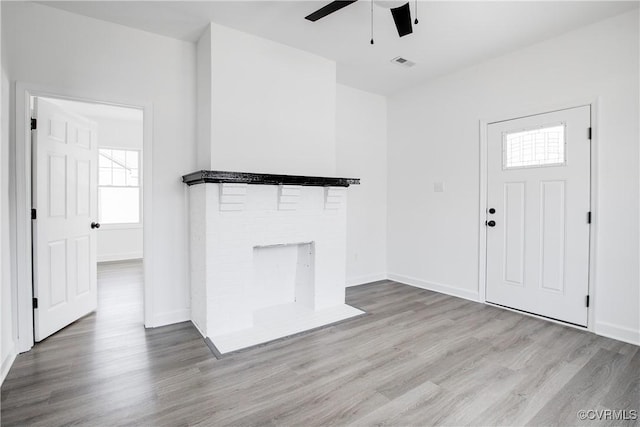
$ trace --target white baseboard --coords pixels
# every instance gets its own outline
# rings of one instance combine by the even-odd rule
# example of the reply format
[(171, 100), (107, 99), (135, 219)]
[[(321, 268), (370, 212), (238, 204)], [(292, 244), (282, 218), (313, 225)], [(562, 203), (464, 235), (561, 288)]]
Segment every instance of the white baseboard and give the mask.
[(17, 355), (15, 349), (15, 344), (13, 344), (7, 355), (1, 364), (0, 373), (0, 385), (2, 385), (8, 373), (14, 362)]
[(154, 316), (153, 323), (150, 325), (145, 325), (148, 327), (159, 327), (191, 320), (190, 309), (183, 309), (170, 312), (161, 313)]
[(206, 334), (204, 333), (203, 332), (197, 323), (192, 319), (191, 318), (191, 322), (193, 325), (203, 338), (207, 338)]
[(107, 262), (120, 261), (136, 259), (143, 259), (143, 252), (131, 252), (129, 253), (109, 254), (105, 255), (101, 255), (97, 256), (97, 262)]
[(377, 274), (372, 274), (359, 276), (350, 278), (347, 278), (346, 287), (356, 286), (369, 283), (387, 279), (387, 273), (375, 273)]
[(640, 345), (640, 331), (630, 328), (603, 322), (596, 321), (594, 331), (596, 334), (635, 345)]
[(478, 291), (474, 292), (467, 290), (458, 288), (448, 285), (430, 282), (415, 278), (394, 273), (390, 273), (386, 276), (391, 280), (404, 284), (449, 295), (477, 302), (479, 302), (479, 296)]

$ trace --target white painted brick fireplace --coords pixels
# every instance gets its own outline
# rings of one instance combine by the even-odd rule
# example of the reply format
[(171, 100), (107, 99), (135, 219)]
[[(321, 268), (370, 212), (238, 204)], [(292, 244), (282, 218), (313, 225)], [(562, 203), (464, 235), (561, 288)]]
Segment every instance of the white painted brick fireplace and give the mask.
[(220, 353), (233, 351), (360, 315), (362, 311), (345, 304), (346, 220), (347, 188), (293, 185), (259, 185), (244, 183), (207, 183), (189, 186), (191, 237), (191, 302), (192, 320), (204, 337), (209, 338)]

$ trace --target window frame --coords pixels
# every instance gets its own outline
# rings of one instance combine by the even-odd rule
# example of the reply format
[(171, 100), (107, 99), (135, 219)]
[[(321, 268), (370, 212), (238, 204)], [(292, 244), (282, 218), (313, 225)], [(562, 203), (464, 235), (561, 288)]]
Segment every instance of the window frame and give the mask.
[[(101, 223), (101, 229), (137, 229), (143, 227), (143, 167), (142, 150), (141, 148), (100, 145), (98, 147), (98, 192), (97, 196), (98, 212), (99, 221), (101, 221), (101, 205), (100, 188), (138, 188), (139, 222), (107, 223)], [(100, 150), (108, 150), (133, 151), (138, 153), (138, 186), (114, 185), (100, 185), (99, 175), (100, 165), (99, 167)]]
[[(568, 165), (567, 135), (568, 131), (567, 123), (563, 121), (559, 122), (547, 123), (543, 125), (510, 130), (502, 133), (502, 171), (505, 172), (517, 170), (536, 168), (557, 167), (564, 167)], [(558, 163), (553, 163), (507, 167), (507, 135), (510, 134), (527, 132), (556, 127), (561, 127), (563, 127), (563, 135), (564, 139), (563, 144), (563, 161)]]

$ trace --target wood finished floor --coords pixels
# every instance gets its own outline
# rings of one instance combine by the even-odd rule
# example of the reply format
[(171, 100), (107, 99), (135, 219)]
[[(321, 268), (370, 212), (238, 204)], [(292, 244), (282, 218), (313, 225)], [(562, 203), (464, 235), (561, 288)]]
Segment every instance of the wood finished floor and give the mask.
[(104, 265), (99, 268), (99, 311), (75, 323), (36, 346), (31, 352), (19, 355), (2, 387), (1, 425), (77, 425), (100, 426), (127, 425), (288, 425), (295, 426), (340, 425), (638, 425), (638, 421), (580, 422), (575, 415), (579, 409), (640, 410), (640, 352), (638, 347), (512, 312), (392, 282), (379, 283), (347, 289), (347, 302), (368, 311), (369, 315), (302, 336), (281, 341), (216, 360), (190, 322), (145, 331), (142, 325), (142, 268), (138, 261)]

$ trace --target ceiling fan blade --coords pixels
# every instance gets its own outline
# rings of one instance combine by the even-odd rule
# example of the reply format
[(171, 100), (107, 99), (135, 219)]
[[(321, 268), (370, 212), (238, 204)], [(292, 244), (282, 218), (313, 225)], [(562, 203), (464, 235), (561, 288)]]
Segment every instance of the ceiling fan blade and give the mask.
[(307, 16), (304, 18), (313, 22), (341, 9), (353, 3), (358, 0), (337, 0), (330, 3), (321, 8)]
[(398, 33), (400, 37), (407, 35), (412, 33), (412, 27), (410, 10), (409, 3), (403, 5), (396, 8), (392, 8), (391, 11)]

